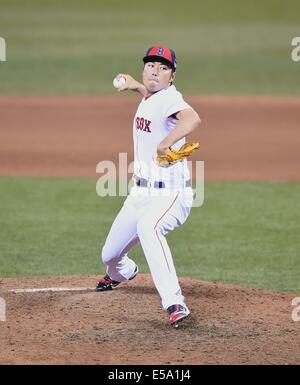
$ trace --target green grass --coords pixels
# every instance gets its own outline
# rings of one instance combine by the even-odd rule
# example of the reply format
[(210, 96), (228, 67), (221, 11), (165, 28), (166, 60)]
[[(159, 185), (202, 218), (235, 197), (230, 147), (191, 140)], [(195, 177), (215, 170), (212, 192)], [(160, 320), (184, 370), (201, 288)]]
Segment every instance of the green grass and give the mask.
[(185, 94), (277, 94), (300, 95), (299, 75), (300, 65), (291, 60), (291, 41), (294, 36), (299, 36), (299, 24), (300, 2), (296, 0), (254, 0), (250, 2), (238, 0), (186, 1), (174, 0), (170, 3), (154, 0), (148, 3), (134, 0), (124, 2), (103, 0), (81, 1), (41, 1), (2, 0), (0, 7), (0, 35), (6, 39), (7, 49), (7, 62), (0, 62), (0, 94), (110, 94), (115, 92), (112, 86), (112, 79), (117, 72), (128, 72), (140, 80), (142, 64), (141, 59), (148, 47), (161, 42), (176, 49), (178, 58), (177, 85)]
[[(205, 202), (201, 208), (193, 208), (191, 215), (183, 226), (167, 236), (179, 275), (205, 280), (246, 285), (252, 287), (289, 291), (300, 291), (299, 281), (300, 261), (299, 255), (300, 245), (300, 199), (300, 183), (275, 183), (211, 182), (205, 184)], [(96, 180), (84, 179), (60, 179), (13, 177), (0, 177), (1, 198), (0, 203), (0, 276), (49, 275), (81, 275), (102, 273), (103, 267), (99, 258), (100, 250), (112, 222), (122, 204), (124, 198), (100, 198), (95, 193)], [(142, 272), (149, 272), (141, 247), (137, 246), (132, 250), (131, 255), (141, 267)]]

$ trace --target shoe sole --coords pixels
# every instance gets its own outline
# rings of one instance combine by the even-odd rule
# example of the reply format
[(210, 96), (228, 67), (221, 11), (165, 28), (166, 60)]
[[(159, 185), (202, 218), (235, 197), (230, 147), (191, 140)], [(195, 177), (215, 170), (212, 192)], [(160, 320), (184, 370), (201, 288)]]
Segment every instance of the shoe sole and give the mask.
[[(109, 287), (104, 289), (97, 289), (96, 287), (95, 291), (98, 292), (110, 291), (117, 287), (118, 286), (122, 283), (124, 282), (119, 282), (120, 283), (113, 284)], [(136, 277), (139, 272), (139, 269), (137, 265), (137, 270), (132, 277), (128, 279), (128, 281), (132, 280)], [(123, 281), (125, 282), (127, 281)]]
[(119, 285), (113, 285), (111, 286), (103, 289), (101, 288), (96, 288), (95, 291), (97, 292), (101, 292), (110, 291), (114, 289), (114, 288), (118, 286)]
[(137, 275), (139, 273), (139, 269), (137, 265), (136, 266), (136, 271), (132, 277), (128, 279), (129, 281), (134, 279)]
[(177, 320), (172, 323), (171, 324), (172, 327), (176, 329), (180, 326), (181, 326), (181, 323), (186, 320), (190, 317), (190, 314), (189, 314), (185, 316), (184, 316), (181, 318)]

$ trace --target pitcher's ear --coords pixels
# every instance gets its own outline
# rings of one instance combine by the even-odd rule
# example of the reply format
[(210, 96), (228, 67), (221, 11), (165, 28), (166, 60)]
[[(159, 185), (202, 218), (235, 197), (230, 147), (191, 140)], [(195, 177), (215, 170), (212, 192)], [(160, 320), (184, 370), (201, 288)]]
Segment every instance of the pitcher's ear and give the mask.
[(176, 74), (175, 70), (174, 72), (173, 70), (171, 76), (170, 81), (171, 83), (175, 80)]

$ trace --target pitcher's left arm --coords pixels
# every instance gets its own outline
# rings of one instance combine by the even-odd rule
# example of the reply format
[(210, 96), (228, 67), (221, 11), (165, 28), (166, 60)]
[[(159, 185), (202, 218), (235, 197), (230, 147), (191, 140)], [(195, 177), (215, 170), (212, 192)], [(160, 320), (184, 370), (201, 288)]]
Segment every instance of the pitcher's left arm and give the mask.
[(158, 144), (157, 151), (157, 155), (165, 155), (168, 151), (171, 146), (179, 140), (187, 136), (192, 132), (200, 125), (201, 121), (200, 117), (195, 110), (191, 109), (185, 109), (180, 111), (175, 115), (178, 120), (176, 125), (172, 131)]

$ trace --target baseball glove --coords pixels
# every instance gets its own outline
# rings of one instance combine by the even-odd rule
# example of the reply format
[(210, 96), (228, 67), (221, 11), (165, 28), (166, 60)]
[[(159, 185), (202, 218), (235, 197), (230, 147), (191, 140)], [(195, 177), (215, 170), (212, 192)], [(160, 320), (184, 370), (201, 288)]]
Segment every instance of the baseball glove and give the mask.
[(185, 143), (179, 150), (175, 150), (170, 147), (166, 155), (157, 155), (156, 160), (158, 166), (163, 167), (168, 167), (178, 162), (183, 160), (183, 159), (191, 154), (194, 150), (199, 148), (199, 143)]

